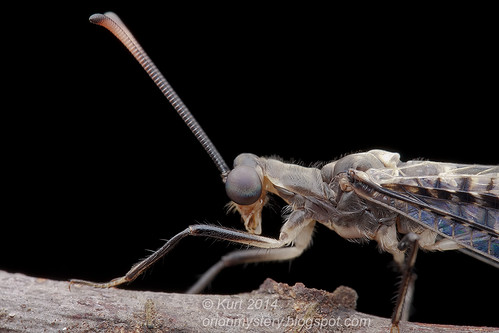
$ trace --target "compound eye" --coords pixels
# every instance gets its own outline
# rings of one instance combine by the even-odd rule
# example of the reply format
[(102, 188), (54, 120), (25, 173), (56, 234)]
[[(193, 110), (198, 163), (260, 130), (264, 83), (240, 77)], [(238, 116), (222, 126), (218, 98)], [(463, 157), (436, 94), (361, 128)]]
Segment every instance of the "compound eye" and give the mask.
[(262, 192), (262, 185), (259, 177), (254, 168), (244, 165), (240, 165), (236, 167), (229, 173), (225, 184), (226, 192), (229, 198), (236, 203), (242, 205), (250, 205), (257, 201)]

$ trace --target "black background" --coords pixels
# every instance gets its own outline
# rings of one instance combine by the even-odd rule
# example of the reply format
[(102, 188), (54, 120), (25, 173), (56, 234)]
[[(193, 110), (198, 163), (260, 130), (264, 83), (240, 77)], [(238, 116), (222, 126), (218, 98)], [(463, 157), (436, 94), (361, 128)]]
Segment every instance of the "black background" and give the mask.
[[(371, 8), (233, 6), (161, 5), (150, 7), (87, 4), (83, 6), (14, 9), (6, 17), (3, 87), (3, 125), (4, 205), (0, 241), (0, 269), (62, 280), (73, 278), (104, 281), (124, 274), (133, 264), (190, 224), (208, 222), (243, 229), (238, 216), (225, 214), (226, 196), (217, 169), (141, 68), (110, 33), (87, 22), (90, 14), (112, 10), (119, 14), (197, 118), (230, 166), (237, 154), (248, 151), (261, 156), (276, 155), (308, 165), (318, 161), (330, 161), (346, 153), (377, 148), (400, 152), (403, 160), (418, 158), (464, 163), (497, 164), (497, 64), (496, 37), (491, 33), (492, 21), (466, 7), (440, 10)], [(375, 244), (360, 245), (347, 242), (326, 228), (318, 225), (313, 247), (291, 263), (268, 263), (227, 269), (211, 284), (210, 293), (234, 293), (254, 290), (267, 277), (291, 284), (301, 282), (310, 287), (333, 291), (338, 285), (349, 285), (359, 293), (358, 311), (390, 317), (397, 276), (390, 268), (391, 256), (378, 253)], [(494, 301), (497, 297), (498, 270), (460, 253), (420, 253), (418, 257), (414, 321), (478, 325), (499, 325)], [(195, 238), (183, 240), (173, 252), (127, 288), (179, 292), (184, 291), (223, 254), (239, 246)], [(276, 210), (264, 210), (263, 233), (276, 238), (282, 223), (278, 199)]]

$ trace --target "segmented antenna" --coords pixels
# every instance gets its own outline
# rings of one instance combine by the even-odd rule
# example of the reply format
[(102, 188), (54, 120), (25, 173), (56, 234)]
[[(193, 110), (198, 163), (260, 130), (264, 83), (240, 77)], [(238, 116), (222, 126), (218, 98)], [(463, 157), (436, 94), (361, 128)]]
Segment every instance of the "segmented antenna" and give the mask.
[(104, 27), (110, 31), (114, 36), (118, 38), (140, 64), (151, 78), (180, 116), (214, 162), (221, 173), (224, 181), (230, 170), (226, 163), (204, 131), (186, 106), (148, 56), (137, 41), (116, 14), (110, 12), (103, 14), (95, 14), (89, 17), (89, 21), (94, 24)]

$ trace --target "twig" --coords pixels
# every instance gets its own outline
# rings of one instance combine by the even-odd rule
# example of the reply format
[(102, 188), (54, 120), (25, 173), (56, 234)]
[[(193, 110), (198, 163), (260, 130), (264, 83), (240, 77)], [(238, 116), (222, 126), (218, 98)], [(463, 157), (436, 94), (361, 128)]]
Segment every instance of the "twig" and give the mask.
[[(355, 311), (357, 296), (355, 291), (347, 287), (339, 287), (333, 293), (307, 288), (301, 283), (291, 286), (268, 279), (256, 290), (250, 293), (231, 295), (195, 295), (137, 291), (122, 289), (98, 289), (74, 285), (69, 290), (69, 283), (64, 281), (55, 281), (0, 271), (0, 332), (204, 332), (310, 332), (325, 331), (350, 332), (388, 332), (390, 328), (390, 320), (369, 315)], [(414, 332), (424, 329), (434, 332), (492, 332), (498, 330), (493, 328), (434, 325), (402, 322), (400, 326), (402, 332)]]

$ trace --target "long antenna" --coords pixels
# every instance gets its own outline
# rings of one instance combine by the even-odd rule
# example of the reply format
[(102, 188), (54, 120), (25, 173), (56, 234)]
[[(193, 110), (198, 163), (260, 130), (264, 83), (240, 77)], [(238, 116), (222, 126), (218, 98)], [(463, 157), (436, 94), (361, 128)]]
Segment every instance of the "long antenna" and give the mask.
[(146, 53), (124, 24), (117, 15), (111, 12), (103, 14), (95, 14), (89, 17), (89, 21), (94, 24), (104, 27), (120, 40), (144, 69), (171, 104), (183, 120), (214, 162), (221, 173), (223, 180), (225, 180), (230, 170), (226, 163), (221, 156), (207, 135), (177, 94)]

